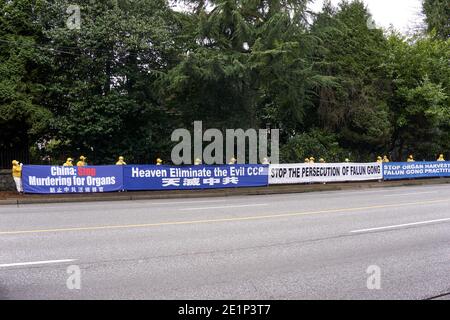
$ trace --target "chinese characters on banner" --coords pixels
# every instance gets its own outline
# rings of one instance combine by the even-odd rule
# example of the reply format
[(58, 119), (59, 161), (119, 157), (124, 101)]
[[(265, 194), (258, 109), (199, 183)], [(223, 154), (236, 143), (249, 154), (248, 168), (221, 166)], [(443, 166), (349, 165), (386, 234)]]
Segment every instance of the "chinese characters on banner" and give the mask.
[(204, 189), (219, 188), (244, 187), (267, 186), (268, 182), (268, 165), (234, 165), (212, 166), (188, 166), (184, 167), (168, 166), (136, 165), (124, 166), (124, 182), (126, 190), (162, 190), (185, 189)]

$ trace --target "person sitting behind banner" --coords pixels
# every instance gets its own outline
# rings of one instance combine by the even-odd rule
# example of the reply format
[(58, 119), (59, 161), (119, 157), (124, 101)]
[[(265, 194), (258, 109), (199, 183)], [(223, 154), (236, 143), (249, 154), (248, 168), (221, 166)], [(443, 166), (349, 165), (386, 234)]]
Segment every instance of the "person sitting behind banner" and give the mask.
[(310, 162), (309, 158), (305, 158), (304, 161), (304, 163), (309, 163)]
[(231, 165), (232, 165), (236, 164), (237, 161), (235, 157), (234, 159), (234, 155), (230, 160), (228, 164)]
[(126, 161), (125, 163), (124, 158), (123, 156), (119, 156), (118, 161), (117, 160), (116, 165), (126, 165)]
[(12, 174), (16, 187), (18, 193), (23, 193), (22, 180), (22, 166), (23, 164), (18, 162), (17, 160), (13, 160), (12, 163)]
[(344, 162), (346, 163), (350, 163), (350, 159), (349, 158), (345, 158)]
[(314, 157), (310, 157), (309, 162), (309, 163), (314, 164), (315, 162), (315, 158)]
[(389, 158), (385, 155), (384, 154), (383, 161), (385, 163), (389, 163), (390, 162)]
[(445, 161), (444, 155), (442, 154), (440, 154), (438, 159), (436, 160), (440, 162), (441, 162)]
[(264, 165), (269, 165), (270, 164), (270, 160), (266, 157), (264, 157), (262, 163)]
[(409, 155), (407, 159), (407, 162), (415, 162), (413, 155)]
[(382, 162), (382, 158), (383, 157), (379, 156), (378, 155), (376, 163), (377, 162), (378, 163), (382, 163), (383, 161)]
[(73, 159), (69, 157), (63, 165), (64, 166), (73, 166)]
[(86, 160), (88, 159), (82, 155), (81, 155), (79, 159), (81, 159), (77, 162), (77, 166), (86, 166), (87, 164)]
[(158, 158), (156, 160), (156, 165), (162, 165), (162, 161), (163, 163), (162, 159)]
[(194, 165), (201, 165), (202, 163), (202, 161), (198, 158), (196, 158), (194, 162)]

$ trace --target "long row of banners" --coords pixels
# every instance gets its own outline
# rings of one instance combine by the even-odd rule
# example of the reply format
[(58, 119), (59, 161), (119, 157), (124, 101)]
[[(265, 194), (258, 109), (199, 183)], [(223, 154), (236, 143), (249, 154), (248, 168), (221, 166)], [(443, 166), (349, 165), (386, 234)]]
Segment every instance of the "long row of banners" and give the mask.
[(208, 166), (167, 166), (145, 165), (104, 166), (67, 167), (57, 166), (23, 166), (22, 179), (25, 193), (80, 193), (109, 192), (127, 190), (162, 190), (226, 188), (268, 186), (268, 165), (258, 165)]
[(450, 177), (450, 162), (412, 162), (408, 163), (367, 163), (303, 164), (251, 165), (188, 166), (166, 166), (144, 165), (109, 166), (66, 167), (58, 166), (42, 166), (24, 165), (22, 173), (23, 188), (26, 193), (84, 193), (107, 192), (130, 190), (169, 190), (255, 187), (266, 186), (270, 184), (295, 184), (358, 181), (409, 179), (432, 177)]

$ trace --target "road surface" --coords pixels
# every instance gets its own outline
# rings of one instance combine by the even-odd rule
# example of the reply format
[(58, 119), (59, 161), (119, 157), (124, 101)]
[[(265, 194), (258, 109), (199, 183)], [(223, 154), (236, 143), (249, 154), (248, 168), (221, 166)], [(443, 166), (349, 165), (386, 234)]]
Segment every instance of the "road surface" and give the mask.
[(298, 194), (213, 198), (50, 204), (11, 206), (0, 206), (0, 299), (426, 299), (431, 298), (448, 299), (450, 290), (450, 185), (436, 185)]

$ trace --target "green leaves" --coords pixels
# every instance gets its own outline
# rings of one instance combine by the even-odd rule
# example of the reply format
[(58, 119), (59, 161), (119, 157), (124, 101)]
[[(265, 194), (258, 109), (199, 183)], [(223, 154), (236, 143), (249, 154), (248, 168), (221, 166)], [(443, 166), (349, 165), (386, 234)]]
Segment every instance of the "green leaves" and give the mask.
[[(448, 21), (446, 1), (424, 1), (430, 35), (408, 39), (373, 28), (368, 24), (370, 15), (362, 1), (344, 2), (336, 8), (327, 3), (322, 13), (312, 16), (306, 10), (307, 0), (185, 0), (190, 12), (174, 12), (165, 0), (77, 1), (18, 0), (0, 2), (0, 146), (43, 142), (42, 156), (49, 154), (57, 158), (79, 152), (88, 156), (93, 163), (109, 163), (120, 153), (131, 162), (152, 162), (156, 156), (168, 159), (170, 154), (170, 134), (175, 127), (190, 128), (194, 120), (204, 120), (204, 127), (229, 128), (280, 128), (285, 161), (299, 161), (310, 155), (340, 161), (351, 153), (352, 160), (373, 160), (377, 153), (390, 153), (394, 160), (403, 159), (407, 152), (414, 152), (417, 157), (429, 158), (430, 152), (443, 152), (450, 144), (450, 44), (446, 30)], [(80, 5), (81, 29), (67, 29), (67, 6)]]
[(444, 40), (448, 40), (450, 37), (450, 6), (447, 0), (423, 0), (423, 11), (425, 15), (425, 20), (427, 24), (427, 31), (437, 37)]

